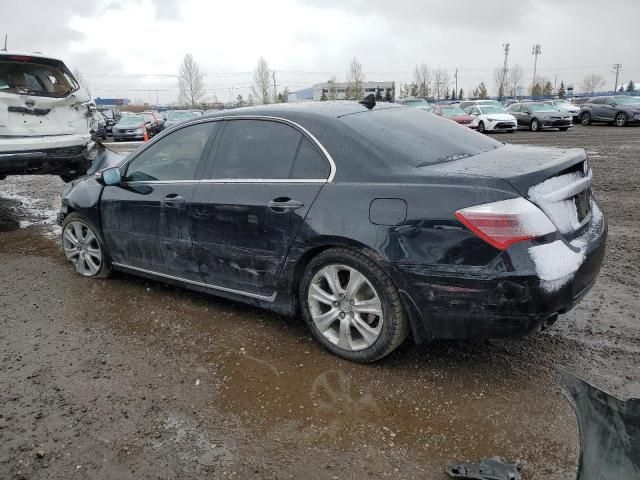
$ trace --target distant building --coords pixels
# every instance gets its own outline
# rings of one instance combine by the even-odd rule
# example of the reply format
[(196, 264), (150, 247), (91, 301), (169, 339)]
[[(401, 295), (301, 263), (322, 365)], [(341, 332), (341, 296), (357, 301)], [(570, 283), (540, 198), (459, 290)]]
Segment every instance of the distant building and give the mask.
[(131, 102), (130, 99), (124, 98), (101, 98), (99, 97), (94, 99), (97, 106), (112, 107), (128, 106)]
[(290, 102), (294, 102), (309, 101), (313, 100), (313, 88), (309, 88), (300, 90), (296, 91), (290, 92), (289, 91), (287, 101)]
[[(362, 97), (372, 94), (376, 95), (379, 93), (382, 99), (386, 98), (387, 91), (393, 100), (394, 98), (395, 82), (391, 81), (384, 82), (363, 82), (363, 86)], [(333, 86), (328, 83), (319, 83), (312, 86), (313, 94), (313, 100), (317, 101), (321, 100), (322, 94), (324, 92), (326, 99), (330, 97), (329, 89)], [(342, 100), (346, 99), (346, 92), (348, 83), (345, 82), (341, 83), (335, 83), (336, 95), (336, 100)]]

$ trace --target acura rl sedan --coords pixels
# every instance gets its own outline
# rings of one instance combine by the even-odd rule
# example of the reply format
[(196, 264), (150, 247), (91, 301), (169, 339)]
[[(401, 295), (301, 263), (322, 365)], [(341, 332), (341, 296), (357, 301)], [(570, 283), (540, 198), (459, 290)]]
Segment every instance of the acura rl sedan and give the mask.
[(94, 278), (108, 277), (114, 269), (252, 304), (295, 318), (303, 318), (318, 341), (332, 352), (351, 361), (371, 362), (386, 356), (411, 335), (417, 343), (437, 339), (519, 336), (546, 329), (585, 295), (596, 280), (605, 250), (606, 223), (591, 191), (591, 173), (584, 150), (507, 145), (428, 112), (387, 103), (376, 105), (372, 98), (365, 102), (325, 102), (245, 108), (193, 119), (166, 130), (115, 166), (68, 184), (62, 194), (61, 226), (64, 252), (79, 274)]

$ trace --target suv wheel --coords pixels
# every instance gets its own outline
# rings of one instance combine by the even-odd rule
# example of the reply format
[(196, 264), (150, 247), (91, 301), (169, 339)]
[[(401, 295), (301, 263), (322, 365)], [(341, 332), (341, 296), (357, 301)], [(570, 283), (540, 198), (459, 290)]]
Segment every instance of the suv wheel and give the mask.
[(64, 219), (62, 230), (62, 239), (64, 252), (66, 257), (75, 267), (77, 272), (82, 276), (94, 278), (105, 278), (110, 276), (111, 272), (104, 243), (100, 235), (93, 225), (76, 213), (72, 213)]
[(627, 123), (627, 115), (623, 112), (619, 112), (615, 117), (615, 125), (619, 127), (624, 127)]
[(304, 316), (313, 334), (326, 349), (343, 358), (362, 363), (369, 363), (383, 358), (399, 346), (408, 334), (408, 325), (397, 290), (388, 276), (378, 265), (369, 258), (357, 252), (344, 248), (333, 248), (321, 253), (310, 262), (305, 271), (300, 285), (299, 300)]
[(581, 124), (586, 126), (591, 124), (591, 114), (588, 112), (583, 112), (580, 117), (581, 123)]

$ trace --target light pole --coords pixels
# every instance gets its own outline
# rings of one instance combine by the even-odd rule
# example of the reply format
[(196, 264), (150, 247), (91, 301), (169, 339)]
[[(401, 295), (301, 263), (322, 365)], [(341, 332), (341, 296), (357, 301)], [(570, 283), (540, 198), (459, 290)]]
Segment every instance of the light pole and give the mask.
[(533, 89), (535, 85), (536, 81), (537, 59), (538, 55), (542, 54), (541, 53), (541, 45), (539, 44), (535, 44), (532, 49), (532, 53), (534, 56), (534, 69), (532, 87), (531, 91), (533, 96)]

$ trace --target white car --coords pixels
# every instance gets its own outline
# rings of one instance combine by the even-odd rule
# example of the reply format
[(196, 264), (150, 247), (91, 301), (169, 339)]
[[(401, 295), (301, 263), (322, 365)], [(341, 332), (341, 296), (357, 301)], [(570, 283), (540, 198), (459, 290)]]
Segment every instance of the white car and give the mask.
[(0, 52), (0, 179), (19, 174), (56, 174), (67, 180), (85, 173), (89, 165), (88, 155), (93, 143), (91, 139), (91, 130), (97, 127), (94, 117), (95, 105), (90, 96), (79, 84), (62, 60), (36, 54), (23, 54)]
[(512, 133), (517, 129), (517, 121), (514, 116), (506, 112), (503, 108), (492, 105), (476, 105), (467, 107), (465, 111), (469, 114), (475, 117), (471, 125), (476, 128), (478, 132), (482, 133), (490, 131), (504, 131)]
[(548, 104), (553, 106), (559, 110), (566, 112), (571, 113), (573, 120), (577, 122), (579, 118), (580, 108), (579, 106), (575, 105), (569, 101), (565, 99), (557, 99), (553, 100), (543, 101), (542, 103)]

